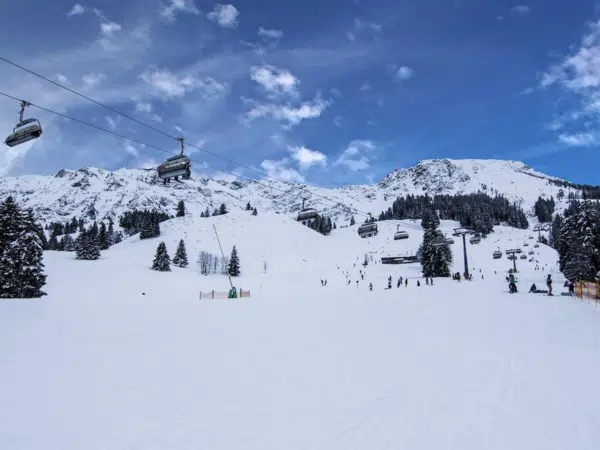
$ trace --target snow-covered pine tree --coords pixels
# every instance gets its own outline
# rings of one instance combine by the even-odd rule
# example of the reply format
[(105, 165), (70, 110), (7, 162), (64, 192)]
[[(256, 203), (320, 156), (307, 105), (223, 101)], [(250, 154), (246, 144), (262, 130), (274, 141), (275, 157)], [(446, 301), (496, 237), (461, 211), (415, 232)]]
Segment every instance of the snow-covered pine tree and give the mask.
[(235, 245), (234, 244), (229, 261), (228, 268), (228, 272), (230, 275), (235, 277), (240, 275), (241, 271), (239, 258), (237, 250)]
[(12, 197), (8, 197), (0, 206), (0, 298), (30, 298), (39, 297), (46, 294), (40, 289), (44, 286), (46, 277), (43, 273), (43, 250), (40, 235), (41, 228), (35, 221), (33, 210), (22, 211)]
[(188, 261), (187, 254), (184, 242), (182, 238), (179, 242), (175, 255), (172, 261), (174, 265), (179, 267), (184, 268), (188, 266)]
[(180, 200), (177, 205), (177, 208), (176, 217), (184, 217), (185, 215), (185, 207), (184, 200)]
[(171, 271), (170, 264), (170, 258), (168, 254), (165, 242), (163, 241), (158, 245), (155, 256), (152, 266), (152, 270), (163, 271)]
[(76, 241), (76, 259), (81, 260), (96, 260), (100, 258), (100, 243), (99, 239), (98, 234), (94, 235), (93, 231), (91, 229), (80, 233)]
[(115, 243), (115, 239), (114, 224), (113, 220), (109, 217), (108, 221), (109, 219), (108, 231), (107, 229), (108, 236), (109, 246), (111, 246)]
[(46, 283), (46, 276), (43, 272), (44, 267), (43, 260), (43, 249), (41, 240), (39, 236), (39, 230), (33, 212), (30, 208), (23, 214), (21, 234), (14, 247), (20, 247), (20, 257), (17, 265), (18, 291), (17, 293), (19, 298), (38, 298), (47, 294), (41, 289)]
[(100, 249), (103, 250), (107, 250), (110, 246), (110, 244), (108, 232), (106, 226), (104, 222), (101, 222), (100, 228), (99, 231), (99, 237)]
[(354, 216), (352, 216), (350, 220), (350, 226), (352, 226), (356, 224), (356, 222)]
[(252, 208), (249, 202), (248, 202), (245, 209), (247, 211), (252, 210)]
[(47, 245), (47, 249), (50, 250), (58, 250), (59, 246), (58, 240), (56, 235), (52, 235), (48, 241)]
[(16, 265), (20, 257), (21, 249), (15, 245), (21, 234), (22, 228), (22, 213), (19, 207), (12, 197), (10, 196), (0, 204), (0, 298), (18, 298), (17, 294), (18, 290)]
[(440, 221), (436, 211), (431, 207), (424, 211), (421, 224), (424, 230), (424, 234), (422, 243), (417, 253), (422, 266), (422, 272), (425, 277), (445, 277), (450, 276), (450, 266), (452, 262), (452, 253), (449, 245), (437, 246), (432, 245), (433, 240), (437, 238), (442, 238), (443, 234), (437, 229), (440, 223)]
[(222, 215), (227, 214), (228, 211), (227, 210), (225, 204), (221, 204), (219, 210), (219, 215)]
[(63, 237), (62, 242), (63, 249), (64, 251), (71, 252), (75, 251), (75, 242), (69, 233)]
[(257, 216), (257, 211), (256, 206), (253, 210), (252, 214), (253, 216)]

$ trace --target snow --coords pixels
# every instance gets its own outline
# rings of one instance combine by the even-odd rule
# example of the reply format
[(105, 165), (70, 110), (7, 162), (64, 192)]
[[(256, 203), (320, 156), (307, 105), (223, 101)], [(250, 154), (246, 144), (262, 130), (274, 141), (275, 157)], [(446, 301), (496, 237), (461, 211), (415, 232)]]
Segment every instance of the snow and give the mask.
[[(478, 245), (467, 244), (470, 268), (475, 268), (473, 282), (436, 279), (434, 286), (416, 286), (419, 265), (396, 266), (371, 264), (365, 268), (367, 277), (356, 286), (365, 252), (378, 256), (415, 252), (422, 235), (411, 221), (404, 222), (411, 238), (393, 242), (394, 223), (379, 222), (379, 236), (359, 239), (356, 226), (337, 230), (326, 238), (281, 214), (235, 211), (225, 216), (176, 218), (162, 224), (160, 238), (141, 241), (134, 236), (104, 252), (100, 261), (78, 261), (68, 252), (45, 252), (48, 296), (32, 300), (5, 300), (0, 303), (0, 429), (0, 448), (7, 450), (60, 449), (162, 450), (167, 449), (257, 450), (278, 449), (474, 449), (507, 450), (596, 449), (600, 438), (600, 400), (598, 347), (600, 340), (600, 312), (594, 305), (568, 297), (525, 294), (532, 281), (543, 287), (546, 273), (553, 273), (555, 293), (564, 292), (554, 250), (542, 244), (536, 251), (543, 271), (535, 271), (535, 264), (518, 260), (520, 294), (509, 295), (504, 277), (512, 262), (492, 259), (492, 252), (533, 243), (527, 231), (501, 227)], [(201, 276), (194, 263), (200, 250), (219, 253), (214, 224), (227, 255), (235, 243), (240, 255), (242, 276), (234, 280), (236, 287), (251, 290), (251, 299), (199, 300), (198, 291), (228, 290), (227, 276)], [(172, 257), (180, 238), (185, 239), (191, 267), (162, 273), (149, 270), (158, 242), (164, 240)], [(455, 237), (453, 271), (462, 271), (462, 243)], [(395, 288), (399, 276), (409, 277), (408, 287)], [(442, 228), (449, 233), (458, 224), (442, 221)], [(384, 290), (388, 275), (393, 275), (393, 290)], [(350, 271), (352, 284), (347, 287), (343, 271)], [(268, 260), (268, 272), (263, 274), (263, 259)], [(327, 287), (320, 287), (320, 278), (328, 278)]]

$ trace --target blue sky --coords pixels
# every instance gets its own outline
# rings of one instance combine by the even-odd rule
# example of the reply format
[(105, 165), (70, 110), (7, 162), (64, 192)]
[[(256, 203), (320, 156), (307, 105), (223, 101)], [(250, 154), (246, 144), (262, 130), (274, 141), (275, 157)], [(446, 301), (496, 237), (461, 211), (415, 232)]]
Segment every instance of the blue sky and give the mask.
[[(16, 20), (6, 21), (0, 31), (1, 55), (170, 134), (183, 135), (188, 142), (276, 177), (326, 186), (376, 181), (397, 167), (409, 167), (424, 158), (496, 158), (522, 160), (539, 170), (577, 182), (597, 184), (600, 100), (600, 10), (594, 1), (533, 0), (526, 2), (463, 0), (338, 0), (293, 2), (236, 0), (233, 4), (186, 0), (93, 0), (86, 2), (33, 0), (2, 5), (3, 17), (27, 17), (27, 27)], [(0, 175), (51, 174), (62, 168), (99, 167), (151, 167), (168, 155), (31, 108), (46, 128), (41, 139), (0, 153)], [(178, 146), (174, 141), (0, 61), (0, 91), (61, 112), (174, 152)], [(251, 172), (198, 150), (188, 148), (191, 158), (244, 176), (257, 177)], [(18, 103), (0, 97), (0, 126), (8, 135), (17, 119)], [(195, 163), (194, 174), (230, 178)]]

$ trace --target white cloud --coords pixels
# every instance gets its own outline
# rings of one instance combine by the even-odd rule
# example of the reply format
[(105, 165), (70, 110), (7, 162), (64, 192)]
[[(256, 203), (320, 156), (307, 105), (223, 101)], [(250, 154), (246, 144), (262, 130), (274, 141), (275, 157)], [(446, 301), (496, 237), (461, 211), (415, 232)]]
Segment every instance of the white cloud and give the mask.
[(289, 149), (292, 154), (292, 158), (297, 161), (300, 169), (305, 170), (309, 168), (314, 165), (326, 166), (327, 162), (327, 156), (319, 151), (309, 149), (303, 146), (298, 146), (294, 147), (289, 147)]
[(218, 23), (221, 26), (227, 28), (233, 28), (237, 27), (238, 21), (239, 12), (237, 8), (230, 4), (216, 4), (213, 10), (207, 14), (207, 18)]
[(259, 29), (257, 33), (260, 37), (268, 39), (277, 40), (281, 39), (283, 36), (283, 31), (275, 29), (268, 29), (261, 27), (259, 27)]
[(85, 11), (85, 7), (79, 4), (75, 4), (72, 8), (66, 15), (69, 16), (79, 15), (84, 13)]
[(81, 78), (82, 81), (86, 88), (92, 88), (96, 86), (105, 80), (106, 80), (106, 75), (103, 73), (87, 73), (89, 74), (84, 74)]
[(511, 10), (512, 11), (519, 14), (523, 15), (527, 14), (531, 12), (531, 8), (527, 5), (523, 4), (517, 4), (519, 5), (515, 5)]
[(371, 30), (377, 33), (382, 31), (382, 27), (381, 25), (374, 22), (364, 21), (358, 18), (354, 18), (354, 28), (357, 30)]
[(588, 147), (596, 145), (597, 141), (594, 135), (586, 132), (571, 134), (563, 133), (558, 136), (559, 141), (567, 145), (577, 147)]
[(115, 120), (111, 117), (110, 116), (106, 116), (105, 118), (108, 123), (111, 130), (115, 130), (117, 125)]
[(289, 95), (297, 95), (297, 85), (300, 83), (298, 79), (286, 69), (278, 69), (269, 65), (264, 65), (260, 67), (256, 66), (251, 67), (250, 74), (251, 79), (259, 84), (271, 95), (280, 95), (284, 94)]
[[(572, 46), (573, 50), (558, 63), (550, 67), (540, 78), (539, 87), (546, 89), (553, 87), (557, 87), (572, 95), (570, 103), (576, 105), (569, 111), (560, 115), (560, 122), (561, 126), (571, 123), (579, 122), (586, 127), (590, 117), (600, 120), (600, 20), (590, 24), (586, 33), (583, 37), (579, 46)], [(594, 135), (587, 133), (563, 134), (558, 136), (559, 141), (568, 145), (579, 146), (592, 145), (595, 141)]]
[(349, 145), (342, 153), (335, 162), (334, 164), (346, 166), (351, 171), (358, 171), (368, 169), (370, 166), (370, 159), (368, 155), (373, 152), (376, 148), (375, 144), (370, 140), (354, 140)]
[(359, 91), (360, 90), (362, 92), (366, 92), (372, 90), (372, 86), (367, 82), (364, 82), (360, 87)]
[(340, 116), (335, 116), (333, 120), (334, 125), (341, 128), (343, 125), (343, 118)]
[(269, 160), (264, 160), (261, 164), (261, 166), (268, 176), (276, 178), (282, 180), (292, 182), (304, 182), (305, 180), (304, 176), (302, 175), (296, 170), (292, 168), (288, 167), (289, 159), (285, 158), (279, 161)]
[(137, 102), (136, 105), (136, 112), (140, 112), (151, 113), (153, 109), (151, 103), (147, 102)]
[(180, 76), (171, 72), (167, 69), (152, 69), (146, 71), (140, 75), (141, 79), (150, 84), (155, 90), (157, 95), (167, 99), (178, 98), (182, 97), (187, 93), (197, 90), (201, 91), (202, 96), (207, 99), (213, 99), (222, 96), (228, 92), (228, 86), (224, 83), (218, 82), (211, 77), (207, 77), (200, 79), (190, 75)]
[(400, 80), (404, 80), (408, 79), (412, 77), (414, 73), (414, 70), (409, 67), (405, 66), (402, 66), (397, 69), (395, 76), (395, 79)]
[(282, 105), (270, 104), (261, 104), (255, 107), (247, 113), (247, 118), (251, 120), (262, 117), (270, 117), (277, 121), (282, 122), (289, 127), (299, 124), (302, 120), (315, 118), (319, 117), (327, 107), (329, 103), (318, 97), (311, 101), (306, 101), (297, 106), (293, 106), (289, 104)]
[(116, 32), (121, 30), (122, 26), (116, 22), (108, 21), (106, 22), (101, 23), (101, 32), (103, 36), (108, 37), (112, 37), (112, 35)]
[(57, 73), (55, 76), (58, 82), (64, 84), (68, 84), (69, 82), (68, 78), (64, 75), (60, 73)]
[(160, 12), (160, 16), (165, 19), (169, 22), (173, 22), (175, 19), (176, 13), (188, 13), (196, 15), (200, 15), (200, 12), (195, 5), (194, 0), (170, 0), (170, 4), (162, 8)]
[(347, 31), (346, 36), (351, 42), (354, 42), (356, 39), (356, 35), (352, 32), (348, 32)]

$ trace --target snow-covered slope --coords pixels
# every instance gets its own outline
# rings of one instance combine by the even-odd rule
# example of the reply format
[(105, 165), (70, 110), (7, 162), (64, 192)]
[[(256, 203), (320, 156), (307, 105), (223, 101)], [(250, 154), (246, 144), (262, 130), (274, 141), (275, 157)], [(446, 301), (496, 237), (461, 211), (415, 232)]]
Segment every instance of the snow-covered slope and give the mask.
[[(524, 209), (531, 214), (534, 201), (541, 195), (556, 198), (559, 188), (548, 181), (556, 179), (538, 172), (519, 162), (495, 160), (444, 160), (423, 160), (413, 168), (395, 170), (375, 185), (354, 185), (333, 189), (322, 188), (264, 180), (260, 184), (248, 181), (232, 182), (202, 178), (164, 186), (153, 170), (123, 169), (112, 172), (95, 168), (86, 168), (75, 171), (61, 170), (54, 176), (26, 176), (0, 179), (0, 199), (12, 194), (23, 205), (34, 208), (41, 219), (49, 221), (62, 221), (73, 216), (81, 216), (93, 219), (116, 218), (127, 209), (156, 208), (172, 214), (178, 201), (183, 199), (192, 215), (198, 215), (208, 207), (211, 212), (222, 203), (231, 208), (242, 208), (249, 202), (260, 210), (292, 215), (300, 209), (303, 195), (321, 213), (348, 220), (351, 215), (344, 206), (376, 215), (389, 207), (396, 196), (411, 194), (452, 194), (478, 192), (500, 193), (514, 201), (522, 202)], [(560, 202), (557, 209), (561, 210)]]
[[(469, 264), (476, 276), (472, 282), (435, 279), (435, 286), (417, 285), (419, 265), (393, 266), (371, 263), (360, 267), (365, 253), (375, 255), (413, 253), (422, 235), (410, 227), (408, 240), (393, 241), (394, 225), (380, 222), (380, 235), (369, 239), (358, 238), (355, 226), (339, 230), (325, 238), (282, 214), (265, 211), (256, 216), (237, 210), (225, 216), (176, 218), (161, 224), (162, 237), (140, 241), (136, 235), (104, 252), (99, 261), (78, 261), (68, 252), (45, 252), (48, 296), (41, 299), (0, 301), (0, 386), (0, 446), (3, 450), (162, 449), (264, 450), (273, 449), (443, 449), (534, 450), (562, 449), (595, 450), (600, 441), (598, 348), (600, 312), (593, 306), (567, 297), (524, 294), (532, 281), (542, 287), (546, 273), (555, 271), (556, 252), (545, 245), (534, 250), (538, 263), (518, 260), (520, 294), (508, 295), (504, 278), (511, 263), (505, 259), (493, 260), (491, 252), (533, 242), (526, 231), (500, 227), (478, 245), (468, 245)], [(198, 291), (227, 290), (226, 276), (202, 276), (193, 263), (199, 250), (219, 252), (213, 224), (227, 253), (237, 245), (243, 272), (234, 285), (252, 291), (252, 299), (199, 300)], [(158, 242), (164, 240), (172, 256), (179, 238), (186, 239), (191, 267), (161, 274), (149, 269)], [(454, 243), (454, 271), (462, 271), (462, 242)], [(562, 276), (554, 272), (556, 292), (562, 291)], [(408, 286), (396, 288), (397, 277), (409, 277)], [(455, 223), (441, 222), (443, 230), (451, 230)], [(385, 291), (390, 274), (395, 286)], [(263, 260), (268, 260), (268, 273), (263, 273)]]

